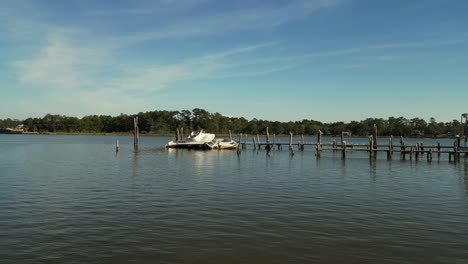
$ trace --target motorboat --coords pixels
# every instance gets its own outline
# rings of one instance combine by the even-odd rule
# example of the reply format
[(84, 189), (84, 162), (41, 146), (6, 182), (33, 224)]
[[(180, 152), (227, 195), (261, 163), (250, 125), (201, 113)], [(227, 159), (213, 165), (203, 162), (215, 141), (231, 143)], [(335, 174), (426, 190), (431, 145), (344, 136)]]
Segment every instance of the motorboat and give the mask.
[(190, 135), (185, 139), (181, 139), (177, 137), (176, 138), (175, 140), (170, 141), (166, 144), (166, 148), (178, 148), (199, 149), (207, 149), (207, 146), (205, 144), (210, 142), (214, 140), (215, 138), (215, 134), (210, 133), (206, 133), (202, 130), (198, 131), (192, 131)]
[(207, 147), (207, 149), (237, 149), (239, 143), (231, 139), (232, 140), (220, 139), (213, 139), (213, 140), (205, 144)]

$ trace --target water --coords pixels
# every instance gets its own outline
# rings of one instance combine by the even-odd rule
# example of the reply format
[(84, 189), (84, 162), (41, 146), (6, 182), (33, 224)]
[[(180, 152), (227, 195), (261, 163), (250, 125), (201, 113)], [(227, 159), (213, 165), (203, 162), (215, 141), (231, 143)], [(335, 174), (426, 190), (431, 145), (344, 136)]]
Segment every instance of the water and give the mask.
[[(0, 135), (0, 263), (468, 263), (468, 161), (464, 157), (458, 162), (449, 162), (446, 156), (431, 161), (400, 161), (397, 154), (390, 162), (384, 153), (371, 162), (366, 153), (349, 153), (344, 161), (340, 154), (324, 153), (319, 161), (311, 147), (290, 157), (287, 151), (272, 151), (268, 157), (264, 151), (245, 150), (238, 156), (236, 151), (206, 151), (166, 150), (163, 146), (171, 138), (159, 137), (141, 137), (139, 153), (133, 153), (132, 137), (118, 137), (121, 149), (115, 154), (115, 136)], [(349, 139), (351, 143), (361, 140)]]

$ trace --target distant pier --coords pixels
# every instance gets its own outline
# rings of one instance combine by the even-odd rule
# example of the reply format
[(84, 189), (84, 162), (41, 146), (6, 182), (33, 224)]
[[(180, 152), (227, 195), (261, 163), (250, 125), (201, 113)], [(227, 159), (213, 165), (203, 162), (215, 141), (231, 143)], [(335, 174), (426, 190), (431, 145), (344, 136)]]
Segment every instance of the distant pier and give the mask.
[(274, 149), (280, 150), (284, 147), (288, 149), (291, 155), (294, 155), (294, 151), (304, 151), (307, 147), (315, 149), (317, 158), (320, 158), (322, 153), (327, 151), (341, 153), (343, 160), (348, 153), (357, 152), (367, 152), (370, 158), (375, 158), (378, 153), (385, 153), (388, 160), (393, 159), (395, 154), (399, 154), (400, 159), (405, 160), (416, 160), (425, 159), (431, 162), (435, 154), (439, 158), (443, 154), (448, 156), (449, 161), (455, 160), (459, 160), (461, 155), (468, 155), (468, 148), (466, 145), (467, 137), (464, 138), (464, 146), (462, 146), (462, 137), (456, 137), (452, 145), (442, 145), (438, 143), (435, 145), (425, 145), (422, 143), (417, 143), (413, 145), (408, 145), (403, 137), (399, 137), (397, 145), (394, 142), (394, 136), (389, 136), (388, 143), (382, 144), (378, 144), (377, 129), (375, 126), (375, 133), (368, 137), (368, 143), (362, 144), (348, 143), (345, 139), (346, 132), (342, 132), (341, 139), (338, 143), (335, 139), (332, 143), (322, 143), (322, 131), (317, 132), (317, 142), (304, 142), (304, 137), (302, 134), (299, 142), (293, 143), (293, 134), (290, 132), (289, 142), (276, 142), (276, 135), (271, 138), (267, 130), (264, 141), (260, 141), (260, 135), (252, 136), (252, 140), (249, 140), (247, 135), (239, 135), (239, 148), (244, 150), (248, 147), (258, 150), (263, 149), (269, 152)]

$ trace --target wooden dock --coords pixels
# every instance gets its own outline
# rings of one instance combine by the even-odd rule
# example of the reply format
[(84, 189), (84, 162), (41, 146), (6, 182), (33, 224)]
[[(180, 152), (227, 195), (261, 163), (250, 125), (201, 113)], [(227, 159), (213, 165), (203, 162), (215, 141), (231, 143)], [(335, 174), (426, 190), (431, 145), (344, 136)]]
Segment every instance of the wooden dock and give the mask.
[[(457, 137), (452, 145), (442, 145), (438, 143), (435, 145), (425, 145), (422, 143), (417, 143), (413, 145), (407, 145), (404, 138), (400, 136), (398, 144), (394, 144), (394, 140), (393, 136), (389, 137), (387, 144), (378, 144), (377, 129), (375, 128), (374, 134), (369, 136), (367, 144), (358, 144), (346, 142), (344, 132), (341, 136), (340, 143), (335, 140), (331, 143), (322, 143), (322, 133), (318, 131), (316, 142), (305, 142), (303, 134), (300, 136), (300, 140), (295, 143), (293, 141), (293, 134), (290, 133), (288, 142), (277, 142), (276, 136), (270, 137), (268, 130), (262, 142), (259, 135), (252, 136), (251, 143), (246, 135), (239, 134), (239, 148), (244, 150), (251, 146), (255, 150), (265, 149), (268, 153), (273, 149), (282, 150), (284, 146), (289, 150), (290, 155), (294, 155), (294, 148), (298, 151), (304, 151), (306, 147), (315, 149), (316, 157), (320, 159), (322, 152), (327, 151), (341, 153), (343, 160), (348, 153), (357, 152), (367, 152), (370, 158), (375, 158), (377, 154), (382, 152), (386, 154), (387, 159), (391, 160), (397, 152), (402, 160), (416, 160), (425, 159), (431, 162), (435, 154), (439, 159), (442, 154), (447, 154), (449, 161), (455, 160), (459, 160), (461, 155), (468, 156), (468, 147), (461, 145), (461, 138)], [(465, 137), (465, 146), (468, 137)]]

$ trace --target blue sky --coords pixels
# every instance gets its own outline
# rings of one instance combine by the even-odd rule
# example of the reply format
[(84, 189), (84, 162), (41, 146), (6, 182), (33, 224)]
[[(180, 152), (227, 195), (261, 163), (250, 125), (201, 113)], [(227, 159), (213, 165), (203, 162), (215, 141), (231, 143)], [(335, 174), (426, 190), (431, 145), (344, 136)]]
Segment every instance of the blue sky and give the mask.
[(315, 0), (265, 1), (155, 0), (145, 1), (52, 1), (2, 0), (0, 6), (0, 118), (41, 117), (48, 113), (82, 117), (89, 114), (130, 114), (145, 111), (201, 108), (231, 116), (285, 121), (311, 119), (327, 122), (360, 120), (370, 117), (435, 117), (437, 121), (449, 121), (468, 111), (468, 1), (433, 0), (417, 1)]

